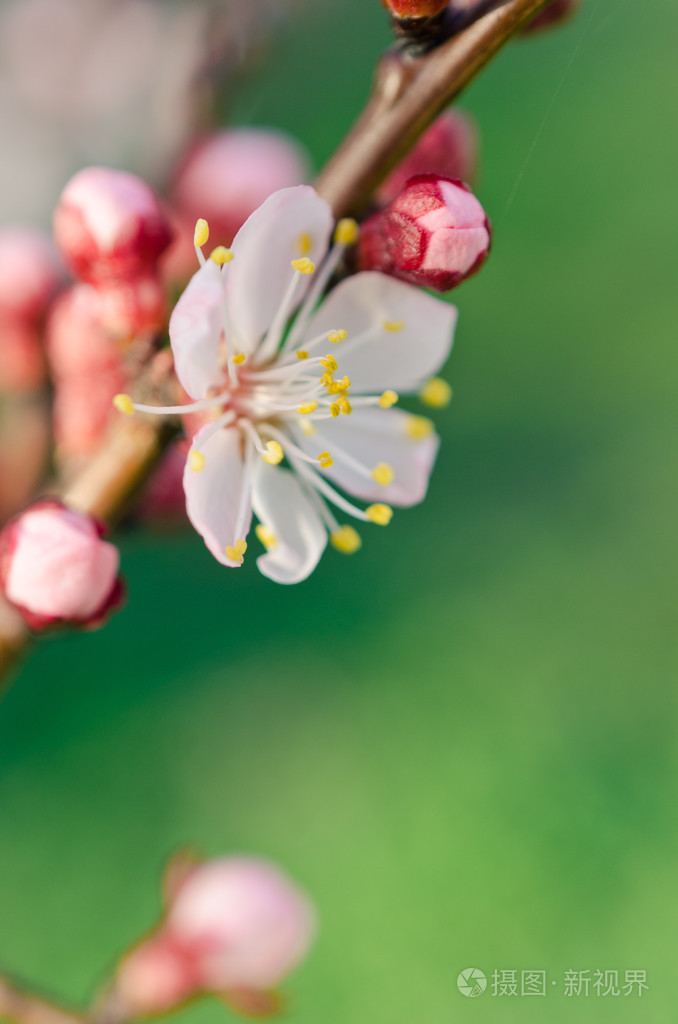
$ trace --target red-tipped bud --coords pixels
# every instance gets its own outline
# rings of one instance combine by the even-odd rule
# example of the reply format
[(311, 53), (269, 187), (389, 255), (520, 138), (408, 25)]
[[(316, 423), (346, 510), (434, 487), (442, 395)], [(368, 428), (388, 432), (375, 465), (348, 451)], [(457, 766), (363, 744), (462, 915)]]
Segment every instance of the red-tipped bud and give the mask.
[(395, 199), (404, 188), (408, 180), (414, 176), (424, 174), (434, 174), (444, 178), (472, 182), (476, 171), (478, 151), (476, 124), (469, 115), (457, 110), (450, 110), (439, 116), (421, 137), (411, 152), (393, 171), (382, 184), (376, 194), (378, 205), (385, 205)]
[(129, 173), (100, 167), (89, 167), (76, 174), (64, 189), (54, 215), (54, 232), (57, 245), (65, 261), (75, 276), (84, 281), (127, 280), (153, 269), (158, 259), (170, 243), (173, 233), (168, 219), (152, 189), (141, 179)]
[(399, 19), (420, 18), (425, 18), (435, 16), (444, 10), (448, 4), (448, 0), (383, 0), (384, 5)]
[(523, 34), (528, 34), (555, 26), (566, 20), (574, 14), (580, 5), (581, 0), (552, 0), (552, 2), (532, 19), (523, 30)]
[(122, 586), (118, 575), (119, 555), (116, 547), (102, 540), (102, 527), (89, 516), (71, 509), (56, 500), (46, 499), (35, 503), (9, 523), (0, 534), (0, 586), (7, 600), (19, 610), (30, 627), (39, 631), (60, 624), (72, 624), (93, 628), (102, 624), (106, 617), (122, 602)]
[(63, 272), (55, 250), (49, 239), (37, 230), (17, 227), (0, 229), (0, 319), (10, 318), (27, 324), (36, 325), (41, 321), (62, 280)]
[(480, 203), (463, 182), (444, 179), (434, 175), (420, 175), (410, 180), (402, 192), (387, 208), (368, 219), (362, 227), (359, 241), (358, 258), (360, 269), (380, 271), (414, 284), (444, 292), (454, 287), (479, 269), (488, 254), (491, 241), (491, 231), (488, 219)]
[(176, 216), (176, 240), (168, 256), (168, 273), (176, 279), (188, 277), (196, 268), (196, 258), (193, 244), (195, 223), (199, 219), (205, 219), (209, 226), (209, 250), (218, 245), (229, 246), (238, 230), (255, 209), (274, 191), (299, 184), (308, 179), (309, 159), (300, 144), (284, 133), (270, 129), (243, 128), (218, 131), (206, 137), (190, 149), (180, 166), (171, 189), (172, 208)]

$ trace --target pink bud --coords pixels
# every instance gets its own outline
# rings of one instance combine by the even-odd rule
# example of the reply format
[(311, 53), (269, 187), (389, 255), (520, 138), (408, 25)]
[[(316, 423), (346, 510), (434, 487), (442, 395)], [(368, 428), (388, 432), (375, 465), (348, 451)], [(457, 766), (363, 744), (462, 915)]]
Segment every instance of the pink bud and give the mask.
[(525, 35), (537, 31), (555, 26), (572, 16), (580, 6), (581, 0), (553, 0), (550, 4), (536, 15), (522, 30)]
[(414, 18), (431, 17), (443, 11), (447, 6), (448, 0), (383, 0), (384, 5), (397, 17), (401, 19), (408, 18)]
[(136, 1018), (156, 1014), (166, 1013), (174, 1009), (197, 992), (200, 986), (193, 964), (182, 949), (175, 944), (169, 934), (161, 930), (144, 940), (127, 954), (118, 966), (114, 994), (115, 1004), (123, 1010), (120, 1016), (124, 1019)]
[(7, 394), (29, 393), (39, 390), (45, 382), (45, 363), (40, 334), (35, 326), (20, 319), (0, 317), (0, 392)]
[(129, 380), (119, 367), (107, 367), (94, 372), (65, 376), (56, 381), (53, 408), (53, 427), (58, 459), (60, 464), (92, 454), (96, 450), (115, 415), (112, 404), (114, 396), (129, 386)]
[(76, 284), (61, 295), (53, 305), (47, 322), (46, 339), (47, 354), (53, 376), (57, 378), (88, 373), (120, 366), (122, 362), (119, 347), (104, 328), (102, 322), (102, 298), (99, 288), (86, 284)]
[(64, 189), (54, 215), (54, 229), (55, 239), (65, 261), (75, 276), (85, 281), (125, 280), (153, 269), (158, 259), (171, 241), (172, 231), (168, 219), (152, 189), (141, 179), (129, 173), (101, 167), (89, 167), (77, 173)]
[(63, 274), (56, 252), (49, 239), (38, 230), (20, 227), (0, 229), (0, 318), (10, 317), (35, 326), (43, 317), (62, 280)]
[(469, 115), (457, 110), (449, 110), (439, 116), (422, 136), (411, 152), (390, 174), (377, 191), (376, 198), (379, 205), (385, 205), (395, 199), (411, 177), (423, 174), (434, 174), (441, 177), (470, 182), (475, 176), (478, 149), (476, 124)]
[(143, 274), (129, 281), (111, 282), (102, 282), (98, 287), (100, 302), (100, 318), (103, 328), (116, 338), (128, 340), (142, 336), (152, 336), (162, 329), (168, 318), (164, 288), (156, 274)]
[(206, 219), (210, 228), (209, 249), (219, 244), (229, 246), (235, 234), (250, 215), (274, 191), (302, 183), (307, 179), (309, 167), (308, 157), (298, 142), (281, 132), (270, 129), (243, 128), (219, 131), (206, 137), (189, 150), (178, 170), (171, 191), (172, 208), (177, 218), (176, 229), (177, 240), (168, 256), (170, 274), (178, 278), (192, 274), (196, 267), (193, 239), (195, 224), (199, 218)]
[(95, 628), (122, 602), (122, 587), (118, 575), (119, 553), (113, 545), (102, 540), (102, 529), (91, 517), (71, 509), (54, 499), (45, 499), (35, 503), (9, 523), (0, 534), (0, 586), (7, 600), (19, 610), (30, 627), (37, 630), (61, 623), (75, 624)]
[(449, 180), (433, 175), (421, 175), (411, 179), (396, 199), (384, 210), (373, 215), (362, 226), (359, 243), (358, 258), (360, 269), (377, 270), (409, 282), (443, 292), (453, 288), (480, 268), (490, 250), (491, 227), (481, 204), (462, 182)]
[(273, 864), (255, 858), (231, 857), (205, 863), (192, 870), (180, 886), (169, 908), (166, 928), (176, 941), (193, 959), (205, 989), (215, 991), (242, 989), (267, 990), (281, 980), (307, 953), (314, 930), (314, 913), (306, 896)]

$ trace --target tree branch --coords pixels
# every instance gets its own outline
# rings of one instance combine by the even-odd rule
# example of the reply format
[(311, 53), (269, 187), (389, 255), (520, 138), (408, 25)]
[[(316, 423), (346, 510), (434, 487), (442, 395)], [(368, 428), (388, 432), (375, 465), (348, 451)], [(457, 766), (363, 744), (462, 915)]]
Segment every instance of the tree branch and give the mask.
[(0, 975), (0, 1019), (16, 1024), (84, 1024), (84, 1016), (57, 1006), (50, 1002), (31, 993), (24, 991), (4, 977)]

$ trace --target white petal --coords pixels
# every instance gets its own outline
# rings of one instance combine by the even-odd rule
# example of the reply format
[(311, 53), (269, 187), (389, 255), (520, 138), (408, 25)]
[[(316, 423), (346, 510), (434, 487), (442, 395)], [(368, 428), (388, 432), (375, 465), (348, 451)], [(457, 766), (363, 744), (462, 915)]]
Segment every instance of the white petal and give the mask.
[[(236, 236), (231, 247), (234, 257), (226, 272), (226, 291), (229, 314), (236, 333), (236, 343), (240, 351), (250, 354), (271, 325), (294, 274), (290, 262), (305, 255), (318, 265), (326, 253), (333, 224), (331, 208), (310, 186), (298, 186), (275, 192), (249, 217)], [(300, 301), (312, 280), (314, 275), (303, 275), (296, 294), (296, 305)]]
[[(334, 460), (333, 466), (320, 472), (350, 494), (369, 502), (379, 501), (405, 507), (419, 503), (424, 498), (439, 445), (439, 439), (435, 432), (424, 438), (414, 439), (408, 434), (408, 426), (414, 417), (402, 410), (370, 407), (354, 409), (350, 415), (317, 424), (317, 432), (309, 437), (296, 423), (292, 428), (296, 442), (306, 453), (315, 458), (321, 451), (329, 451)], [(382, 462), (393, 468), (394, 479), (385, 486), (373, 480), (371, 473)], [(341, 450), (363, 467), (363, 472), (342, 458)]]
[(260, 460), (255, 473), (255, 479), (253, 491), (253, 505), (255, 513), (263, 525), (274, 534), (276, 543), (263, 555), (258, 558), (257, 565), (262, 574), (277, 582), (287, 584), (295, 583), (307, 578), (317, 565), (327, 544), (327, 532), (317, 511), (302, 489), (294, 474), (286, 469), (270, 466)]
[[(225, 565), (236, 567), (242, 563), (227, 558), (226, 547), (246, 538), (251, 523), (251, 496), (243, 493), (252, 486), (243, 459), (241, 435), (237, 429), (226, 428), (218, 431), (199, 448), (205, 458), (204, 468), (198, 472), (194, 471), (187, 462), (183, 479), (187, 505), (187, 514), (193, 526), (203, 538), (207, 547), (217, 560)], [(194, 439), (194, 445), (198, 445), (205, 432), (210, 429), (209, 425), (198, 432)], [(238, 514), (243, 505), (246, 511), (243, 525), (238, 527)]]
[[(339, 366), (339, 374), (348, 376), (353, 385), (352, 393), (366, 393), (391, 388), (403, 391), (413, 391), (425, 380), (438, 371), (450, 353), (457, 316), (456, 307), (429, 295), (420, 289), (377, 272), (361, 272), (344, 280), (331, 291), (305, 331), (306, 338), (342, 328), (348, 332), (347, 340), (329, 347)], [(364, 343), (352, 345), (352, 340), (371, 328), (377, 328)], [(396, 330), (387, 330), (384, 323), (403, 326)]]
[(222, 303), (224, 294), (221, 272), (213, 261), (208, 260), (202, 268), (193, 276), (178, 301), (170, 318), (169, 333), (177, 375), (184, 389), (193, 399), (200, 400), (206, 397), (210, 388), (223, 386), (223, 373), (218, 366), (218, 354), (223, 325)]

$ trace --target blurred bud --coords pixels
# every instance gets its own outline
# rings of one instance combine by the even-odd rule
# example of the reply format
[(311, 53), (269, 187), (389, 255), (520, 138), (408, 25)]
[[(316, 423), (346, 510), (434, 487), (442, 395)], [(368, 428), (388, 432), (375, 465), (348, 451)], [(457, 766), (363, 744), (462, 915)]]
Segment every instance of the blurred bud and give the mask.
[(38, 230), (27, 228), (16, 227), (0, 229), (0, 319), (10, 318), (35, 326), (41, 321), (63, 278), (63, 272), (55, 250), (49, 239)]
[(210, 248), (220, 245), (228, 246), (246, 219), (273, 191), (303, 183), (309, 175), (309, 160), (305, 151), (297, 141), (282, 132), (260, 128), (227, 129), (209, 135), (190, 149), (179, 168), (170, 193), (172, 208), (176, 218), (176, 241), (168, 255), (167, 272), (176, 279), (185, 278), (194, 272), (196, 265), (193, 235), (196, 222), (200, 217), (208, 222)]
[(29, 627), (39, 630), (58, 624), (75, 624), (92, 628), (102, 624), (106, 617), (122, 602), (122, 586), (118, 576), (119, 554), (115, 546), (103, 540), (101, 527), (89, 516), (71, 509), (52, 498), (37, 502), (13, 519), (0, 533), (0, 586), (7, 600), (21, 612)]
[(185, 865), (166, 890), (168, 901), (167, 916), (156, 931), (138, 945), (121, 961), (110, 1001), (122, 1007), (127, 1017), (164, 1012), (193, 995), (206, 992), (221, 993), (231, 1005), (253, 1012), (264, 1007), (275, 1006), (275, 1001), (256, 998), (267, 993), (306, 955), (314, 932), (314, 912), (306, 896), (272, 863), (253, 858), (233, 857), (205, 862), (196, 866)]
[(522, 29), (522, 33), (526, 35), (530, 33), (555, 26), (566, 20), (574, 14), (580, 5), (581, 0), (553, 0), (550, 4), (542, 10)]
[(48, 318), (46, 332), (46, 350), (52, 374), (55, 378), (96, 372), (121, 366), (121, 357), (119, 347), (102, 325), (102, 300), (100, 290), (89, 284), (76, 284), (61, 295), (54, 304)]
[(359, 268), (365, 270), (378, 270), (409, 282), (443, 292), (453, 288), (480, 268), (490, 249), (491, 229), (483, 207), (464, 184), (430, 175), (420, 175), (410, 180), (397, 198), (384, 210), (371, 216), (361, 228), (358, 253)]
[(158, 259), (172, 240), (172, 231), (169, 221), (154, 192), (143, 180), (129, 173), (101, 167), (89, 167), (77, 173), (64, 188), (54, 215), (54, 234), (57, 245), (67, 265), (74, 275), (83, 281), (126, 280), (153, 269)]
[(128, 281), (102, 282), (97, 288), (100, 299), (100, 321), (103, 328), (113, 336), (121, 340), (154, 335), (163, 328), (167, 321), (167, 309), (164, 289), (158, 277), (153, 274), (145, 274)]
[(19, 319), (11, 318), (6, 319), (0, 316), (0, 392), (7, 394), (26, 394), (39, 390), (45, 382), (45, 362), (40, 332), (35, 326)]
[(421, 137), (411, 152), (393, 171), (382, 184), (376, 194), (378, 205), (385, 205), (395, 199), (405, 186), (408, 180), (416, 175), (431, 174), (472, 183), (476, 172), (478, 149), (476, 124), (469, 115), (457, 110), (449, 110), (439, 116)]
[(51, 431), (51, 412), (43, 394), (29, 396), (15, 396), (3, 397), (0, 419), (0, 526), (27, 505), (36, 494), (47, 471), (50, 453)]
[(384, 5), (399, 19), (414, 18), (425, 18), (434, 16), (442, 12), (448, 6), (448, 0), (383, 0)]
[(183, 485), (183, 479), (188, 451), (188, 444), (183, 441), (169, 448), (157, 466), (140, 496), (136, 509), (137, 513), (143, 521), (153, 521), (154, 525), (174, 526), (176, 524), (186, 525), (186, 500)]

